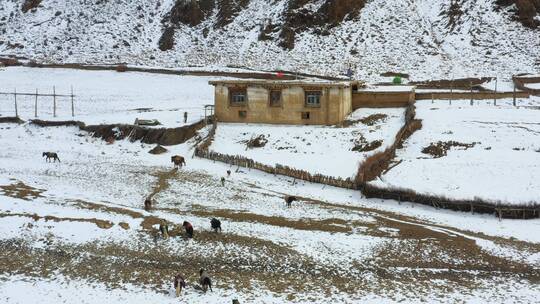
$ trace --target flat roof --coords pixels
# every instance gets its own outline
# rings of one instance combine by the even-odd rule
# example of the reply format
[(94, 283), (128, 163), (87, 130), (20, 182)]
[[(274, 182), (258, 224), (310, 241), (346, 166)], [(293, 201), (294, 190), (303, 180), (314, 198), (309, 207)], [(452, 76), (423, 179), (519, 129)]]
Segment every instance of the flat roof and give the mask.
[(372, 92), (410, 92), (414, 91), (416, 87), (415, 86), (399, 85), (385, 85), (383, 86), (378, 86), (363, 88), (362, 88), (357, 91)]
[(315, 79), (297, 80), (273, 80), (241, 79), (235, 80), (225, 79), (223, 80), (217, 80), (209, 81), (209, 84), (214, 85), (234, 85), (257, 86), (300, 86), (307, 87), (305, 86), (314, 87), (349, 87), (353, 85), (362, 83), (358, 81), (336, 81)]

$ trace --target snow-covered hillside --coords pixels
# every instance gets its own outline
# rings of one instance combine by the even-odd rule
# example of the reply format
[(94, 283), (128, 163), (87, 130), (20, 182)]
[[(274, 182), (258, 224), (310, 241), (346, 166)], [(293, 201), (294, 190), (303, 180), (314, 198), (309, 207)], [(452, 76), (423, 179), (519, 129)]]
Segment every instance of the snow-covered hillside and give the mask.
[[(517, 8), (511, 1), (483, 0), (437, 1), (427, 0), (375, 0), (358, 2), (314, 0), (308, 1), (290, 0), (194, 1), (152, 0), (85, 1), (41, 0), (36, 8), (23, 12), (23, 0), (0, 2), (0, 55), (19, 55), (47, 62), (124, 63), (171, 67), (186, 66), (242, 66), (258, 69), (281, 69), (334, 75), (343, 73), (348, 65), (354, 65), (357, 77), (376, 80), (382, 72), (395, 71), (409, 73), (413, 79), (447, 78), (478, 75), (509, 77), (517, 72), (540, 72), (540, 29), (523, 26), (540, 20), (534, 1), (526, 7), (519, 3)], [(173, 49), (160, 51), (160, 40)], [(516, 21), (517, 10), (520, 22)]]

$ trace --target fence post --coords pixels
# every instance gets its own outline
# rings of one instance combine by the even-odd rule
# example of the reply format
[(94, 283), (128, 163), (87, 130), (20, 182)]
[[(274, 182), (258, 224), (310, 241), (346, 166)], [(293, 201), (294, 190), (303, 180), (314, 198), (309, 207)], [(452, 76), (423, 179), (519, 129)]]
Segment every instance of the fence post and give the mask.
[(473, 106), (473, 89), (472, 80), (470, 83), (470, 105)]
[(514, 82), (513, 85), (513, 106), (516, 106), (516, 87)]
[(35, 106), (34, 108), (35, 112), (35, 116), (36, 118), (38, 117), (37, 112), (38, 95), (38, 89), (36, 88), (35, 102)]
[(73, 90), (73, 86), (71, 86), (71, 107), (72, 117), (74, 117), (74, 99)]
[(433, 105), (434, 102), (434, 96), (432, 92), (431, 97), (431, 101)]
[(453, 77), (451, 81), (450, 96), (449, 105), (452, 105), (453, 93), (454, 81)]
[(18, 117), (18, 109), (17, 100), (17, 96), (16, 87), (14, 90), (14, 100), (15, 112), (15, 116)]
[(495, 79), (495, 83), (494, 98), (494, 106), (496, 106), (497, 105), (496, 100), (497, 87), (498, 81), (497, 76)]
[(53, 116), (56, 117), (56, 101), (55, 86), (53, 86)]

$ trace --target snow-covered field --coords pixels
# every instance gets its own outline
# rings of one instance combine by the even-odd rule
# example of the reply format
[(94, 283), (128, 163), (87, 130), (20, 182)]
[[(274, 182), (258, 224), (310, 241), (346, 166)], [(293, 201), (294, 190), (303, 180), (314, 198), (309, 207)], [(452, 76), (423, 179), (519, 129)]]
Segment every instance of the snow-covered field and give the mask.
[[(219, 123), (215, 137), (210, 149), (217, 152), (232, 155), (239, 155), (250, 158), (261, 163), (273, 166), (277, 164), (284, 165), (297, 169), (305, 170), (313, 174), (317, 173), (335, 177), (352, 178), (356, 175), (359, 164), (368, 156), (385, 149), (394, 142), (396, 134), (404, 123), (404, 108), (371, 109), (358, 109), (350, 115), (347, 119), (355, 123), (347, 127), (323, 126), (306, 126)], [(264, 147), (247, 149), (246, 142), (260, 135), (264, 135), (268, 142)], [(378, 140), (382, 141), (380, 147), (364, 152), (351, 150), (357, 145), (373, 143)], [(379, 119), (368, 120), (364, 123), (360, 121), (374, 115), (384, 115)]]
[[(403, 161), (374, 183), (378, 185), (411, 189), (420, 193), (440, 195), (460, 199), (472, 199), (476, 197), (495, 202), (499, 201), (508, 204), (521, 204), (540, 203), (540, 158), (540, 112), (538, 108), (540, 97), (518, 100), (519, 107), (512, 107), (512, 100), (499, 100), (496, 107), (492, 101), (475, 101), (475, 106), (470, 106), (468, 101), (454, 101), (449, 106), (449, 101), (437, 100), (433, 105), (430, 101), (416, 102), (417, 117), (423, 121), (423, 128), (412, 135), (406, 142), (403, 149), (398, 150), (397, 161)], [(450, 146), (446, 156), (438, 157), (421, 152), (423, 149), (438, 141), (445, 143), (453, 141), (462, 144), (475, 144), (471, 147)]]
[[(166, 303), (175, 301), (170, 285), (171, 276), (181, 271), (189, 281), (182, 300), (191, 303), (219, 303), (237, 298), (243, 303), (326, 302), (330, 299), (337, 302), (421, 302), (485, 301), (494, 297), (501, 303), (509, 301), (532, 302), (540, 293), (537, 285), (531, 283), (540, 261), (539, 236), (529, 234), (540, 225), (539, 220), (498, 222), (494, 217), (449, 212), (389, 201), (361, 199), (359, 192), (300, 182), (293, 185), (289, 178), (242, 170), (233, 174), (222, 188), (219, 179), (228, 167), (202, 159), (187, 158), (187, 167), (178, 172), (170, 171), (170, 154), (191, 155), (192, 142), (172, 147), (170, 153), (160, 156), (145, 153), (152, 146), (122, 141), (110, 145), (81, 133), (74, 127), (41, 128), (28, 124), (21, 125), (5, 124), (0, 127), (0, 219), (2, 254), (0, 282), (0, 299), (8, 303), (33, 303), (36, 296), (46, 302), (71, 302), (76, 293), (88, 303), (99, 303), (106, 297), (121, 303), (144, 303), (151, 297)], [(186, 220), (194, 224), (196, 232), (194, 241), (175, 236), (169, 240), (153, 240), (151, 227), (156, 227), (154, 218), (168, 220), (173, 229)], [(198, 267), (208, 268), (214, 280), (214, 291), (205, 295), (194, 289)], [(46, 163), (39, 152), (46, 149), (58, 151), (63, 163)], [(224, 230), (220, 236), (209, 232), (208, 221), (212, 217), (220, 217)], [(486, 272), (480, 280), (475, 274), (476, 265), (491, 261), (494, 273)], [(148, 212), (142, 208), (143, 198), (156, 190), (154, 211)], [(285, 208), (282, 197), (285, 193), (304, 197), (290, 209)], [(519, 268), (526, 276), (497, 275), (509, 266)], [(343, 276), (354, 289), (343, 289), (339, 283)], [(307, 286), (294, 284), (299, 273)], [(508, 236), (525, 241), (513, 243)], [(448, 294), (448, 285), (455, 291)], [(90, 264), (93, 271), (85, 271)]]
[[(133, 124), (136, 118), (143, 119), (158, 119), (164, 127), (175, 127), (184, 125), (184, 112), (188, 112), (188, 124), (200, 120), (204, 115), (204, 105), (213, 104), (214, 89), (208, 82), (212, 77), (201, 77), (166, 75), (132, 72), (120, 73), (113, 71), (90, 71), (67, 69), (40, 69), (21, 67), (0, 68), (0, 92), (12, 93), (16, 90), (21, 93), (35, 93), (36, 88), (40, 94), (52, 94), (54, 86), (57, 94), (70, 95), (72, 86), (75, 94), (75, 117), (71, 117), (71, 99), (67, 97), (57, 97), (57, 117), (53, 117), (53, 97), (38, 97), (38, 118), (46, 120), (69, 120), (74, 119), (90, 124), (113, 123), (122, 123)], [(35, 97), (31, 96), (18, 96), (19, 116), (23, 119), (34, 119)], [(0, 95), (0, 116), (14, 116), (14, 97), (7, 95)]]
[[(540, 220), (499, 220), (492, 216), (455, 212), (388, 200), (364, 199), (360, 192), (303, 182), (241, 168), (226, 179), (224, 187), (219, 180), (230, 166), (192, 157), (195, 140), (166, 148), (170, 151), (159, 156), (146, 153), (154, 146), (121, 140), (108, 144), (74, 127), (40, 128), (34, 124), (0, 124), (0, 303), (7, 303), (145, 303), (228, 303), (237, 298), (242, 303), (450, 303), (461, 302), (484, 303), (534, 303), (540, 296), (540, 234)], [(340, 147), (353, 143), (336, 139), (341, 132), (350, 139), (362, 133), (367, 140), (393, 138), (403, 119), (403, 109), (364, 110), (353, 113), (351, 121), (382, 112), (388, 115), (387, 122), (366, 126), (358, 122), (346, 128), (328, 127), (299, 127), (275, 126), (277, 132), (270, 133), (268, 147), (277, 147), (274, 136), (297, 146), (299, 153), (309, 148), (299, 137), (307, 135), (328, 154), (337, 149), (324, 148), (323, 140)], [(160, 94), (159, 90), (118, 97), (126, 108), (140, 107), (146, 99)], [(207, 269), (213, 280), (213, 291), (205, 294), (195, 288), (199, 268)], [(176, 273), (183, 273), (188, 283), (181, 300), (174, 298), (171, 281)], [(172, 238), (166, 240), (156, 237), (160, 220), (168, 220)], [(186, 156), (187, 166), (177, 171), (171, 169), (170, 156), (176, 154)], [(305, 158), (323, 158), (329, 162), (354, 155), (347, 149), (347, 155), (304, 154)], [(195, 226), (195, 239), (187, 239), (181, 232), (181, 223), (186, 220)], [(40, 154), (45, 151), (57, 151), (62, 163), (47, 163)], [(214, 216), (222, 221), (223, 233), (210, 232), (209, 222)], [(179, 83), (179, 91), (190, 91), (192, 84), (208, 80), (204, 77)], [(234, 131), (238, 137), (229, 144), (240, 151), (238, 125), (224, 125), (224, 130)], [(89, 106), (85, 118), (99, 120), (103, 112)], [(151, 211), (144, 210), (142, 201), (151, 194), (156, 202)], [(300, 198), (291, 208), (285, 208), (284, 195), (294, 195)], [(257, 135), (263, 127), (266, 135), (273, 126), (244, 125)], [(99, 104), (106, 106), (107, 95), (95, 93), (103, 99)], [(430, 110), (420, 107), (418, 114), (424, 116)], [(108, 111), (122, 111), (120, 103)], [(207, 128), (200, 131), (201, 137), (209, 132)], [(86, 71), (80, 75), (100, 75)], [(261, 152), (260, 159), (270, 159)]]

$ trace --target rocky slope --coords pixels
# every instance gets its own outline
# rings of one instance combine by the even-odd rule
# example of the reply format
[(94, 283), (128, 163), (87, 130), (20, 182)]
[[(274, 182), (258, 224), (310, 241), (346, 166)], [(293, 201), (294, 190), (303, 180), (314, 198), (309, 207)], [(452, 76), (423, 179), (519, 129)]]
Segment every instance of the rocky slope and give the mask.
[(470, 76), (506, 76), (521, 72), (538, 72), (540, 68), (540, 0), (269, 0), (75, 0), (67, 2), (62, 0), (5, 0), (0, 3), (0, 54), (22, 56), (48, 62), (110, 63), (127, 62), (132, 64), (173, 67), (186, 66), (220, 67), (240, 66), (258, 69), (282, 69), (334, 75), (342, 73), (351, 65), (359, 78), (377, 79), (382, 72), (405, 72), (415, 79), (425, 79)]

